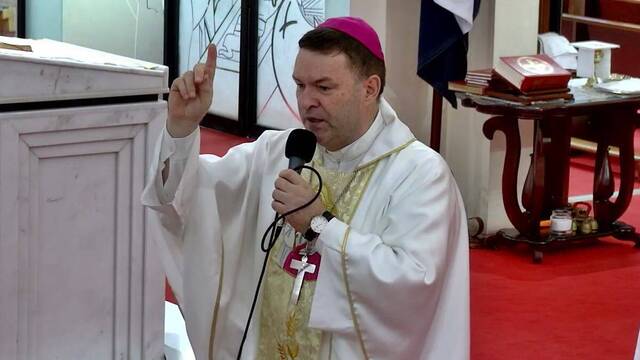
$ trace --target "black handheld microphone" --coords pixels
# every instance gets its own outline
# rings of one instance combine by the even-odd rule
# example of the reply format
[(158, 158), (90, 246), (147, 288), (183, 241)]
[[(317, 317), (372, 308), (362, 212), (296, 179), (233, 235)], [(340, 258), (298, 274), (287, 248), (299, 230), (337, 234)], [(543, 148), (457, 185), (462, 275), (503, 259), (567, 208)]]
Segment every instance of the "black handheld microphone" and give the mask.
[[(303, 129), (294, 129), (290, 134), (287, 140), (285, 150), (285, 155), (289, 160), (288, 169), (295, 169), (307, 163), (312, 160), (315, 151), (317, 139), (315, 135), (310, 131)], [(297, 169), (296, 172), (300, 173), (301, 169)]]
[[(312, 160), (315, 150), (317, 141), (316, 137), (312, 132), (305, 129), (293, 129), (290, 133), (287, 139), (285, 150), (285, 155), (289, 160), (288, 169), (295, 169), (296, 172), (301, 173), (302, 166)], [(277, 225), (275, 235), (276, 239), (279, 235), (284, 221), (284, 217), (281, 224)], [(278, 219), (278, 214), (276, 212), (275, 219)]]

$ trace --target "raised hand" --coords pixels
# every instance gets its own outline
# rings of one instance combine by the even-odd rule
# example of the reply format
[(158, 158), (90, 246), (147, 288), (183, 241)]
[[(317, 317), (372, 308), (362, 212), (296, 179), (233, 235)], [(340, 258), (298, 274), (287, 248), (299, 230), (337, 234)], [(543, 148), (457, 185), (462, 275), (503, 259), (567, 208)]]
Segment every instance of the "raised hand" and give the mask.
[(217, 50), (215, 45), (211, 44), (207, 50), (207, 56), (206, 63), (198, 63), (192, 71), (188, 71), (178, 78), (174, 80), (171, 86), (168, 103), (168, 110), (167, 131), (174, 137), (184, 137), (188, 135), (196, 129), (211, 105), (213, 97), (213, 84), (216, 67)]

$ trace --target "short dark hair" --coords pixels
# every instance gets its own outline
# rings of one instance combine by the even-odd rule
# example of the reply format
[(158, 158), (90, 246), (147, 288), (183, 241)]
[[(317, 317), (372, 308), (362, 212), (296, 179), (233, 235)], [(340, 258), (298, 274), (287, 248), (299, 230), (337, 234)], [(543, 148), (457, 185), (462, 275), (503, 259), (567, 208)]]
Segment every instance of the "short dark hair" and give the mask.
[(349, 59), (354, 69), (361, 77), (366, 78), (374, 74), (379, 76), (381, 80), (380, 92), (378, 98), (382, 93), (385, 85), (386, 71), (385, 63), (359, 42), (353, 38), (339, 31), (328, 28), (315, 28), (302, 36), (298, 43), (300, 48), (325, 54), (336, 53), (344, 53)]

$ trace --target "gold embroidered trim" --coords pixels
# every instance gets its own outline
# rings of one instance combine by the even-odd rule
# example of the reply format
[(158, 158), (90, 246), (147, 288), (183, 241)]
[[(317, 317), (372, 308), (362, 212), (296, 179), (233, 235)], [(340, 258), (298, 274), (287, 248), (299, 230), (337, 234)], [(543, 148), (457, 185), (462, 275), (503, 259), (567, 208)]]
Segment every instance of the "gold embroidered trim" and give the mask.
[(213, 360), (213, 345), (215, 337), (216, 328), (218, 313), (220, 302), (221, 297), (222, 287), (224, 268), (224, 245), (222, 242), (221, 247), (221, 253), (220, 270), (219, 283), (217, 295), (216, 300), (214, 307), (213, 316), (210, 332), (209, 347), (209, 357), (208, 355), (209, 360)]
[(295, 337), (299, 326), (300, 321), (299, 317), (300, 315), (297, 309), (293, 309), (287, 316), (286, 325), (286, 340), (281, 340), (276, 334), (276, 344), (278, 352), (280, 359), (284, 360), (293, 359), (293, 360), (297, 359), (300, 351), (300, 346), (298, 342)]
[(373, 173), (377, 167), (377, 162), (371, 164), (376, 166), (371, 166), (367, 173), (366, 174), (366, 179), (363, 181), (364, 185), (360, 188), (361, 193), (359, 194), (357, 199), (354, 205), (350, 215), (350, 221), (353, 214), (354, 214), (356, 209), (358, 208), (363, 197), (364, 193), (368, 187), (370, 181), (372, 177)]
[[(337, 179), (336, 184), (346, 184), (339, 193), (337, 199), (334, 199), (332, 185), (328, 183), (324, 184), (321, 195), (324, 206), (339, 219), (349, 225), (352, 218), (374, 172), (377, 167), (377, 163), (373, 163), (367, 168), (355, 170), (351, 173), (344, 173), (337, 171), (326, 170), (320, 167), (317, 169), (323, 178)], [(316, 181), (312, 186), (316, 190), (318, 186)]]
[(343, 278), (351, 311), (355, 329), (364, 355), (366, 360), (370, 358), (367, 353), (357, 317), (356, 315), (354, 303), (349, 284), (347, 275), (346, 256), (346, 248), (350, 232), (350, 227), (347, 227), (343, 240), (342, 239), (341, 251)]
[(406, 143), (372, 160), (358, 167), (356, 170), (357, 171), (383, 159), (389, 156), (402, 150), (408, 146), (416, 140), (417, 139), (413, 138)]
[(288, 305), (290, 300), (294, 277), (281, 267), (281, 256), (287, 236), (296, 236), (294, 232), (285, 231), (281, 233), (279, 240), (270, 252), (263, 285), (259, 327), (258, 348), (255, 360), (293, 359), (300, 360), (309, 360), (316, 359), (320, 349), (322, 334), (320, 330), (312, 329), (307, 327), (315, 286), (314, 281), (305, 281), (302, 286), (298, 303), (294, 305)]

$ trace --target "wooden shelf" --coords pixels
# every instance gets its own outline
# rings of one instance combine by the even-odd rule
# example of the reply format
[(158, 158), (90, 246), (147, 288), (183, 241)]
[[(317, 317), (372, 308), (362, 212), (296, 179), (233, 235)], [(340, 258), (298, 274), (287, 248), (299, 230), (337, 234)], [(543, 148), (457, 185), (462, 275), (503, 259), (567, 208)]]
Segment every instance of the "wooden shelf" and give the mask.
[(620, 30), (640, 33), (640, 25), (625, 22), (606, 20), (598, 18), (562, 13), (562, 19), (571, 22), (602, 27)]

